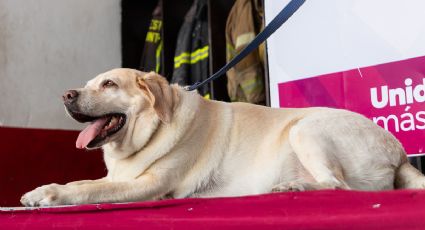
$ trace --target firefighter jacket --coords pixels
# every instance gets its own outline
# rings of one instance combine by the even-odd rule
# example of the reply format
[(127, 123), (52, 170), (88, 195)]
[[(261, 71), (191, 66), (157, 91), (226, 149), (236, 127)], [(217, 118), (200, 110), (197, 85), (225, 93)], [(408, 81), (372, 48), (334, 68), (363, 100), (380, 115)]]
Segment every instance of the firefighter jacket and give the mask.
[[(196, 82), (201, 81), (207, 78), (209, 74), (209, 59), (208, 31), (207, 8), (207, 0), (195, 0), (185, 17), (183, 24), (179, 32), (177, 40), (174, 62), (174, 69), (171, 82), (181, 85), (190, 85)], [(208, 99), (210, 96), (210, 88), (208, 84), (198, 89), (199, 93)]]
[(149, 29), (147, 33), (143, 52), (142, 55), (140, 67), (141, 70), (147, 72), (154, 71), (158, 73), (162, 73), (162, 53), (163, 41), (161, 36), (162, 26), (162, 1), (159, 2), (152, 15), (152, 19), (150, 23)]
[[(233, 101), (249, 102), (259, 104), (264, 104), (265, 99), (264, 84), (264, 67), (258, 49), (256, 49), (235, 66), (227, 72), (228, 82), (227, 86), (230, 99)], [(229, 61), (235, 56), (252, 41), (262, 26), (262, 18), (260, 12), (262, 9), (258, 6), (258, 2), (255, 0), (237, 0), (231, 10), (228, 17), (226, 27), (226, 51), (227, 61)]]

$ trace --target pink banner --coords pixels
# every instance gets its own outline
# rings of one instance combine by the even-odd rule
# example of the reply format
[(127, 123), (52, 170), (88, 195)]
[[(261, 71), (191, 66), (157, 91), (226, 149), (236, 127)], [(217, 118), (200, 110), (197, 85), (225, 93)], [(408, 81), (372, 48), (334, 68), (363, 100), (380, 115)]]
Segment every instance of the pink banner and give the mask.
[(425, 56), (345, 71), (318, 76), (300, 80), (282, 83), (278, 84), (280, 107), (300, 107), (323, 106), (337, 108), (342, 108), (361, 113), (394, 134), (401, 142), (409, 154), (423, 154), (425, 145), (422, 141), (425, 137)]

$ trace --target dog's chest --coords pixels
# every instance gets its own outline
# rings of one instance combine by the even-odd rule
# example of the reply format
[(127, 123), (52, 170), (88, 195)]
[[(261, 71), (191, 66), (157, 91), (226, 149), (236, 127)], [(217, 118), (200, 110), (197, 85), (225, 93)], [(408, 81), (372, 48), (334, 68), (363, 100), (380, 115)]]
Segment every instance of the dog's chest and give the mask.
[(134, 162), (126, 160), (118, 160), (107, 157), (104, 158), (107, 167), (108, 173), (107, 177), (112, 181), (125, 181), (132, 180), (138, 177), (144, 170), (144, 165), (140, 164), (134, 164)]

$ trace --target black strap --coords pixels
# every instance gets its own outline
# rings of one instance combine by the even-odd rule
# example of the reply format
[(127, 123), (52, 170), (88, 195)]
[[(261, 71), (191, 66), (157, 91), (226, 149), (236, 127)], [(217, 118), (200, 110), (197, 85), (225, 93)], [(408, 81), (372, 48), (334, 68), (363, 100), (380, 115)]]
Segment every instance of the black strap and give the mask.
[(291, 0), (272, 21), (265, 27), (263, 31), (258, 34), (252, 41), (249, 45), (244, 48), (241, 52), (218, 71), (211, 76), (205, 80), (201, 82), (197, 82), (190, 86), (186, 86), (186, 91), (191, 91), (196, 89), (214, 80), (224, 74), (233, 67), (255, 49), (280, 27), (284, 23), (298, 10), (305, 1), (306, 0)]

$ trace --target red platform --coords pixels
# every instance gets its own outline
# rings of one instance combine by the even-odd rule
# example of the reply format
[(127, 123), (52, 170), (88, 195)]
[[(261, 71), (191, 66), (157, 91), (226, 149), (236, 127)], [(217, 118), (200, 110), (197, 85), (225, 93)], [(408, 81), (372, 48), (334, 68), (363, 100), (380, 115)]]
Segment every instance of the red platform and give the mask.
[[(0, 213), (0, 229), (148, 229), (160, 228), (167, 229), (386, 229), (425, 229), (425, 191), (406, 191), (365, 192), (347, 191), (318, 191), (294, 193), (284, 193), (234, 198), (196, 199), (167, 200), (163, 201), (120, 204), (85, 205), (56, 208), (45, 208), (30, 210), (10, 210), (4, 207)], [(0, 206), (19, 206), (19, 199), (22, 194), (40, 185), (55, 182), (63, 183), (75, 180), (99, 178), (105, 174), (101, 152), (90, 152), (75, 150), (74, 141), (78, 133), (73, 131), (16, 129), (12, 128), (0, 128), (1, 151), (0, 172)]]
[(36, 210), (22, 211), (0, 211), (0, 229), (149, 229), (295, 229), (425, 229), (425, 191), (397, 191), (373, 193), (369, 192), (339, 191), (315, 191), (312, 192), (285, 193), (236, 198), (194, 199), (171, 200), (122, 204), (87, 205), (57, 208), (44, 208)]

